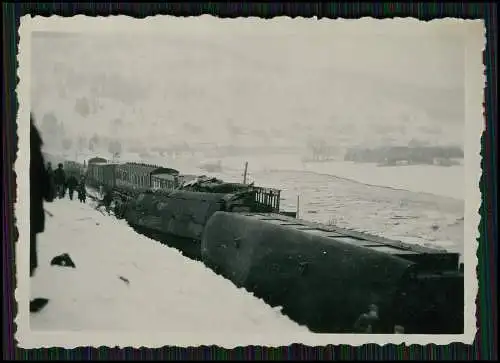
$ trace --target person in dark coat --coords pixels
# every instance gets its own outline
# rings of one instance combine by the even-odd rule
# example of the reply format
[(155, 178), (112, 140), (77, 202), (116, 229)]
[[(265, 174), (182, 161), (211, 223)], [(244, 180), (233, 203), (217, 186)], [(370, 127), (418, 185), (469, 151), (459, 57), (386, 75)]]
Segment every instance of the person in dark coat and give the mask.
[(74, 192), (78, 185), (78, 181), (74, 175), (71, 175), (67, 180), (66, 184), (68, 188), (69, 196), (70, 200), (74, 200), (73, 199)]
[(54, 175), (54, 171), (52, 167), (52, 163), (50, 162), (48, 162), (47, 165), (47, 172), (49, 175), (49, 176), (53, 177)]
[(65, 172), (63, 168), (63, 164), (59, 163), (57, 168), (54, 172), (54, 181), (56, 188), (58, 197), (61, 198), (59, 199), (64, 198), (65, 192), (66, 177)]
[[(42, 139), (34, 123), (33, 116), (30, 114), (30, 207), (30, 277), (34, 276), (36, 268), (38, 267), (37, 248), (37, 234), (42, 233), (45, 227), (45, 211), (43, 205), (44, 201), (48, 202), (52, 202), (55, 196), (55, 192), (54, 187), (47, 172), (42, 151)], [(37, 303), (46, 299), (35, 299), (30, 302), (30, 311), (36, 310)]]
[(119, 219), (123, 219), (127, 208), (127, 200), (123, 197), (119, 197), (115, 202), (114, 208), (114, 213), (115, 217)]
[(56, 191), (57, 189), (55, 185), (54, 176), (54, 171), (52, 167), (52, 163), (48, 161), (46, 171), (49, 179), (50, 185), (51, 190), (54, 192), (54, 199), (56, 196)]
[(86, 192), (85, 181), (85, 177), (83, 176), (81, 176), (80, 181), (77, 187), (78, 197), (78, 198), (81, 203), (85, 203), (86, 201)]
[(113, 198), (112, 190), (111, 190), (108, 188), (106, 188), (104, 194), (103, 201), (103, 205), (105, 206), (107, 213), (110, 213), (110, 209)]
[(107, 187), (103, 187), (103, 196), (102, 200), (100, 200), (95, 208), (96, 209), (98, 209), (103, 206), (105, 207), (107, 213), (109, 214), (112, 201), (113, 201), (113, 194), (111, 189)]

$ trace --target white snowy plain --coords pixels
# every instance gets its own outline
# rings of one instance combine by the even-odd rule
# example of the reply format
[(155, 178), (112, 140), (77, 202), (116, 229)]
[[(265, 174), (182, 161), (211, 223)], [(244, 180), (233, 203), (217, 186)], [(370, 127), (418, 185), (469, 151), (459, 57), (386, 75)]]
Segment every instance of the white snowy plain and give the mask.
[[(42, 297), (49, 299), (49, 303), (44, 309), (30, 316), (31, 329), (39, 331), (163, 331), (184, 333), (197, 332), (257, 334), (262, 333), (308, 333), (308, 329), (295, 323), (281, 313), (278, 308), (273, 308), (246, 291), (236, 287), (229, 281), (217, 275), (200, 263), (188, 259), (175, 250), (136, 233), (124, 222), (96, 211), (91, 204), (84, 204), (66, 199), (46, 204), (46, 229), (38, 238), (39, 267), (31, 281), (31, 298)], [(50, 266), (52, 258), (67, 252), (77, 268)]]

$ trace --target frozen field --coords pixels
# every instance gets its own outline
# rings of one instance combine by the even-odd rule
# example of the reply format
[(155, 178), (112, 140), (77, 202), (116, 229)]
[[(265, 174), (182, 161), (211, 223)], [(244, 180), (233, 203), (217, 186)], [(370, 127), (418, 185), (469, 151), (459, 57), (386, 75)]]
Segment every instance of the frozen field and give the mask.
[(265, 173), (256, 173), (255, 177), (264, 186), (281, 185), (283, 210), (296, 210), (297, 195), (300, 195), (299, 211), (300, 218), (362, 231), (407, 242), (440, 247), (456, 252), (463, 253), (464, 233), (464, 202), (460, 200), (428, 194), (368, 185), (337, 177), (309, 172), (277, 171)]

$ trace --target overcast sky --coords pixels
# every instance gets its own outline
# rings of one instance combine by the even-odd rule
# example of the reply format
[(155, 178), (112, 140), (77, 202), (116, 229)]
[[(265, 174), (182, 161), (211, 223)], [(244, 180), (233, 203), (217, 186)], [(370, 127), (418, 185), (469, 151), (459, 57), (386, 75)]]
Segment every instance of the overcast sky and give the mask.
[[(70, 37), (59, 34), (34, 34), (32, 42), (32, 65), (33, 104), (44, 109), (64, 103), (48, 90), (61, 78), (67, 77), (67, 70), (90, 77), (103, 74), (119, 75), (132, 87), (144, 87), (143, 99), (136, 101), (145, 111), (149, 123), (155, 117), (177, 124), (185, 121), (198, 124), (225, 125), (228, 121), (268, 129), (271, 123), (277, 127), (305, 122), (309, 124), (386, 122), (392, 125), (413, 116), (417, 123), (453, 124), (459, 127), (463, 126), (464, 64), (464, 29), (459, 23), (404, 21), (343, 21), (294, 19), (262, 20), (222, 20), (205, 16), (198, 18), (169, 19), (158, 31), (139, 32), (135, 34), (132, 27), (114, 34), (78, 33)], [(124, 105), (119, 116), (126, 118), (128, 105)]]

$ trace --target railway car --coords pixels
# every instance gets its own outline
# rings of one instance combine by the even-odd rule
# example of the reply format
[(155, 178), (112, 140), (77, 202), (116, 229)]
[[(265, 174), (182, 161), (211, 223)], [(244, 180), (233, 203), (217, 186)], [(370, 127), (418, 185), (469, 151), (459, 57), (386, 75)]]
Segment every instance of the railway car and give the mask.
[(97, 187), (99, 186), (98, 175), (98, 171), (99, 165), (101, 165), (107, 163), (107, 160), (103, 158), (97, 157), (93, 157), (95, 158), (92, 158), (87, 161), (86, 182), (89, 186), (93, 187)]
[(90, 159), (87, 165), (87, 183), (94, 188), (98, 188), (104, 186), (112, 189), (116, 187), (116, 168), (119, 164), (107, 162), (107, 159), (98, 158)]
[(150, 173), (151, 181), (151, 188), (154, 190), (158, 190), (171, 191), (176, 189), (179, 185), (179, 171), (174, 169), (168, 168), (159, 167)]
[(201, 259), (201, 239), (204, 227), (211, 215), (217, 211), (242, 212), (257, 212), (263, 208), (255, 202), (255, 191), (248, 188), (244, 188), (231, 192), (207, 191), (177, 190), (164, 194), (158, 194), (145, 191), (129, 202), (125, 216), (126, 221), (137, 230), (159, 240), (166, 240), (170, 246), (177, 248), (190, 257), (196, 259)]
[(81, 178), (79, 177), (84, 174), (84, 165), (77, 162), (71, 161), (65, 161), (64, 160), (63, 165), (65, 171), (66, 177), (73, 176), (77, 178), (77, 179)]
[(95, 157), (90, 159), (87, 161), (87, 164), (102, 163), (107, 163), (108, 161), (107, 159), (99, 157)]
[(223, 193), (238, 193), (245, 192), (251, 195), (246, 202), (247, 211), (262, 212), (270, 212), (279, 213), (280, 205), (280, 196), (281, 192), (279, 189), (259, 187), (247, 184), (237, 183), (230, 183), (214, 178), (199, 178), (201, 179), (191, 181), (182, 187), (183, 190), (200, 192)]
[(459, 267), (459, 255), (441, 250), (409, 245), (400, 242), (334, 227), (321, 225), (275, 214), (243, 213), (230, 213), (218, 211), (209, 218), (204, 230), (201, 245), (202, 260), (215, 271), (229, 279), (238, 286), (249, 290), (272, 306), (283, 306), (283, 312), (299, 323), (307, 325), (311, 330), (321, 333), (352, 333), (357, 318), (374, 304), (379, 314), (379, 321), (373, 333), (394, 333), (396, 326), (404, 328), (406, 334), (462, 334), (464, 327), (463, 305), (464, 293), (464, 279)]
[(128, 224), (141, 233), (165, 243), (172, 247), (176, 248), (190, 258), (200, 260), (200, 242), (204, 226), (209, 217), (216, 211), (225, 209), (225, 205), (231, 201), (227, 194), (175, 191), (168, 194), (160, 194), (152, 192), (145, 192), (140, 194), (129, 203), (124, 214)]
[(125, 190), (146, 190), (151, 188), (151, 172), (158, 169), (159, 166), (150, 164), (130, 162), (126, 162), (118, 166), (116, 170), (116, 187)]
[(119, 163), (113, 163), (103, 158), (97, 157), (89, 160), (87, 164), (87, 171), (86, 173), (89, 186), (96, 188), (103, 186), (113, 189), (116, 197), (128, 199), (135, 197), (140, 193), (150, 190), (159, 190), (169, 192), (176, 189), (179, 183), (179, 171), (171, 168), (166, 168), (151, 164), (131, 162)]

